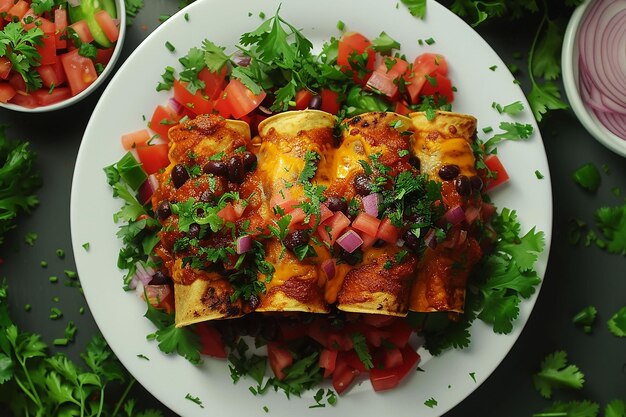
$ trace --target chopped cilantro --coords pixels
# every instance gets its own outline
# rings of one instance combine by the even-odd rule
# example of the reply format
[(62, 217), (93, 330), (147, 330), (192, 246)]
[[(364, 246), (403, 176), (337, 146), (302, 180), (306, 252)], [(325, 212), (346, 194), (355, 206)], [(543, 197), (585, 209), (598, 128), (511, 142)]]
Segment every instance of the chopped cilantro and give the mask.
[(567, 365), (567, 354), (563, 351), (558, 351), (547, 356), (541, 364), (541, 370), (533, 376), (533, 382), (535, 387), (544, 398), (551, 398), (553, 389), (565, 387), (576, 389), (582, 388), (584, 381), (584, 376), (577, 366), (571, 364)]
[(597, 312), (596, 308), (593, 306), (587, 306), (580, 311), (572, 318), (572, 322), (577, 325), (582, 327), (585, 333), (591, 333), (592, 327), (594, 323), (596, 318)]
[(199, 406), (200, 408), (204, 408), (204, 406), (201, 400), (196, 396), (192, 396), (191, 394), (187, 393), (185, 397), (185, 399), (189, 400), (193, 402)]
[(497, 69), (497, 65), (493, 65), (490, 67), (488, 68), (492, 71), (495, 71)]
[(345, 28), (345, 23), (343, 21), (339, 20), (336, 25), (336, 26), (339, 31), (343, 31)]
[[(557, 401), (555, 402), (549, 407), (545, 409), (540, 413), (536, 413), (531, 417), (555, 417), (559, 416), (568, 417), (597, 417), (599, 409), (599, 404), (584, 400), (586, 401), (572, 401), (565, 403)], [(607, 412), (604, 417), (612, 417)]]
[(430, 408), (433, 408), (438, 405), (437, 399), (436, 401), (432, 396), (431, 398), (425, 401), (424, 404), (426, 406)]
[(540, 179), (544, 179), (544, 175), (538, 170), (535, 170), (535, 174), (536, 178), (542, 180)]
[(374, 367), (369, 349), (367, 345), (366, 340), (364, 335), (359, 333), (352, 333), (351, 337), (353, 344), (353, 348), (360, 360), (362, 362), (366, 369), (371, 369)]
[(626, 337), (626, 307), (623, 307), (617, 312), (608, 320), (607, 324), (609, 329), (612, 334), (618, 337)]
[(426, 0), (401, 0), (402, 4), (406, 6), (411, 14), (412, 15), (421, 19), (424, 19), (426, 14), (426, 4), (427, 4)]
[(513, 116), (520, 114), (524, 109), (524, 107), (521, 101), (517, 101), (504, 106), (497, 103), (496, 102), (492, 103), (492, 107), (497, 110), (501, 114), (507, 114)]
[(384, 54), (390, 54), (393, 49), (400, 49), (401, 46), (399, 42), (396, 41), (383, 31), (379, 36), (372, 41), (372, 48), (377, 52)]
[(170, 52), (174, 52), (176, 48), (175, 47), (171, 42), (167, 41), (165, 42), (165, 46)]
[(596, 192), (599, 187), (601, 183), (601, 177), (599, 172), (596, 166), (592, 163), (587, 163), (582, 166), (576, 170), (573, 174), (573, 179), (578, 185), (587, 190), (591, 192)]
[(36, 239), (37, 241), (38, 235), (38, 234), (33, 232), (29, 232), (25, 235), (24, 239), (25, 243), (30, 246), (34, 246)]

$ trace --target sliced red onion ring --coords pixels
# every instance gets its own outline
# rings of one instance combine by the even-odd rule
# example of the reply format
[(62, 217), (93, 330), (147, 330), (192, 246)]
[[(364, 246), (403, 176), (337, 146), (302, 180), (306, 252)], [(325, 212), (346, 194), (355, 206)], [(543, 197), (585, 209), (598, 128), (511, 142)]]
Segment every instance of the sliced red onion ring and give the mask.
[(237, 254), (242, 254), (252, 249), (253, 240), (251, 236), (249, 235), (245, 235), (247, 236), (242, 236), (237, 239), (236, 246), (236, 250)]
[(149, 267), (145, 267), (141, 261), (138, 261), (135, 265), (135, 272), (133, 276), (129, 285), (130, 289), (135, 289), (140, 286), (140, 290), (142, 291), (144, 286), (149, 284), (152, 279), (152, 276), (155, 272), (153, 268)]
[(434, 249), (437, 245), (436, 234), (434, 229), (429, 229), (424, 238), (425, 243), (429, 248)]
[(179, 116), (183, 114), (184, 107), (183, 105), (173, 98), (169, 98), (168, 100), (168, 104)]
[(626, 140), (626, 0), (596, 0), (590, 6), (582, 23), (579, 38), (579, 50), (580, 54), (579, 63), (581, 96), (586, 104), (592, 108), (598, 119), (606, 128), (619, 137)]
[(380, 194), (376, 193), (373, 193), (366, 196), (362, 199), (364, 210), (366, 213), (375, 217), (378, 217), (379, 211), (379, 206), (381, 198)]
[(363, 241), (359, 235), (353, 230), (349, 230), (346, 232), (337, 239), (337, 242), (346, 252), (351, 253), (353, 252), (363, 244)]
[(333, 279), (335, 275), (336, 269), (335, 261), (332, 259), (328, 259), (321, 263), (321, 268), (325, 273), (327, 277), (328, 281), (329, 280)]
[(237, 65), (238, 66), (246, 67), (250, 64), (251, 60), (251, 57), (247, 55), (240, 51), (238, 51), (233, 54), (232, 59), (233, 63)]

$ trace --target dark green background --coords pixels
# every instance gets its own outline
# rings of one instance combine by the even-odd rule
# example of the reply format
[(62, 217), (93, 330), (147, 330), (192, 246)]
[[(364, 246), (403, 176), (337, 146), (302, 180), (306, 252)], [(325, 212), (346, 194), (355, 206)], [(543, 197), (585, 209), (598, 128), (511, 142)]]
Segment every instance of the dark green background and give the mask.
[[(553, 238), (549, 264), (537, 305), (518, 342), (493, 375), (469, 397), (445, 416), (450, 417), (473, 416), (495, 417), (508, 416), (529, 416), (550, 405), (532, 387), (531, 377), (547, 353), (563, 348), (586, 375), (586, 385), (578, 392), (557, 392), (556, 399), (589, 399), (603, 404), (618, 397), (626, 401), (626, 339), (618, 339), (608, 332), (605, 321), (626, 303), (626, 258), (605, 253), (595, 247), (573, 247), (568, 241), (568, 223), (573, 217), (592, 222), (594, 211), (601, 206), (621, 204), (622, 200), (611, 194), (611, 188), (620, 187), (626, 195), (626, 161), (602, 146), (587, 133), (570, 110), (553, 113), (541, 126), (552, 177), (554, 212)], [(87, 304), (77, 289), (64, 286), (63, 269), (75, 270), (71, 249), (69, 215), (70, 191), (75, 159), (85, 127), (101, 92), (101, 88), (94, 95), (71, 108), (47, 114), (24, 114), (0, 109), (0, 122), (10, 125), (9, 134), (12, 138), (28, 139), (38, 154), (38, 167), (43, 174), (44, 186), (39, 193), (41, 204), (31, 216), (19, 218), (19, 227), (8, 235), (0, 254), (5, 261), (0, 267), (0, 275), (8, 278), (13, 318), (22, 329), (42, 334), (46, 342), (62, 336), (67, 320), (73, 320), (79, 327), (75, 345), (61, 349), (77, 359), (85, 344), (98, 330), (88, 310), (81, 316), (78, 309)], [(538, 15), (523, 20), (486, 25), (478, 31), (507, 63), (514, 63), (523, 69), (518, 78), (527, 86), (525, 59), (514, 59), (515, 53), (528, 51), (538, 20)], [(178, 4), (177, 0), (146, 0), (147, 5), (128, 32), (121, 61), (159, 24), (157, 16), (174, 12)], [(586, 162), (609, 166), (609, 174), (602, 174), (602, 186), (596, 194), (587, 193), (572, 182), (571, 173)], [(571, 324), (571, 317), (587, 304), (598, 307), (598, 321), (591, 336)], [(140, 399), (140, 408), (161, 407), (166, 415), (173, 415), (137, 385), (132, 394)], [(58, 307), (65, 313), (62, 320), (52, 321), (48, 318), (51, 307)], [(39, 235), (33, 248), (24, 244), (24, 237), (30, 231)], [(54, 251), (59, 248), (66, 250), (65, 259), (58, 259)], [(53, 275), (60, 276), (58, 284), (51, 284), (47, 278)], [(23, 306), (28, 303), (34, 307), (26, 313)], [(48, 262), (47, 269), (40, 266), (42, 259)], [(52, 299), (55, 295), (61, 299), (57, 304)], [(322, 414), (333, 413), (326, 409)]]

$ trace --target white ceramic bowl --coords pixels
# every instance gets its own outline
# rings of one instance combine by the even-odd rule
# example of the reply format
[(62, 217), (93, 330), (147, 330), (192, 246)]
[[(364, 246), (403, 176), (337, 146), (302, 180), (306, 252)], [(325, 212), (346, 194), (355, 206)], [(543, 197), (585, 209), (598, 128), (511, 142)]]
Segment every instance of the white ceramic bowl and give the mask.
[(124, 0), (115, 0), (119, 22), (120, 33), (113, 53), (109, 62), (106, 66), (103, 71), (91, 85), (78, 94), (60, 102), (49, 105), (32, 108), (25, 107), (9, 103), (0, 103), (0, 107), (16, 111), (30, 113), (38, 113), (54, 111), (67, 107), (79, 102), (89, 95), (94, 91), (112, 74), (115, 64), (121, 53), (125, 37), (126, 29), (126, 13)]
[(561, 55), (563, 80), (566, 94), (571, 106), (577, 117), (589, 133), (601, 143), (614, 152), (625, 157), (626, 157), (626, 140), (619, 137), (607, 129), (598, 119), (593, 112), (582, 100), (579, 89), (579, 54), (578, 41), (581, 23), (583, 21), (587, 11), (594, 0), (587, 0), (575, 10), (567, 27), (562, 48), (562, 57)]

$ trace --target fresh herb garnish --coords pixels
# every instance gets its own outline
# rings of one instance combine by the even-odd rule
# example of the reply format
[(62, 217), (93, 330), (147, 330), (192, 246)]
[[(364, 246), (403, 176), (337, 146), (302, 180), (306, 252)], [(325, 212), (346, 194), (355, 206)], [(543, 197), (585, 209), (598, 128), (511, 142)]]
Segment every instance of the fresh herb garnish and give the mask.
[(565, 387), (577, 389), (582, 388), (584, 381), (584, 376), (577, 366), (572, 364), (567, 365), (567, 354), (563, 351), (558, 351), (547, 356), (541, 364), (541, 371), (533, 376), (533, 382), (535, 387), (544, 398), (551, 398), (553, 389)]

